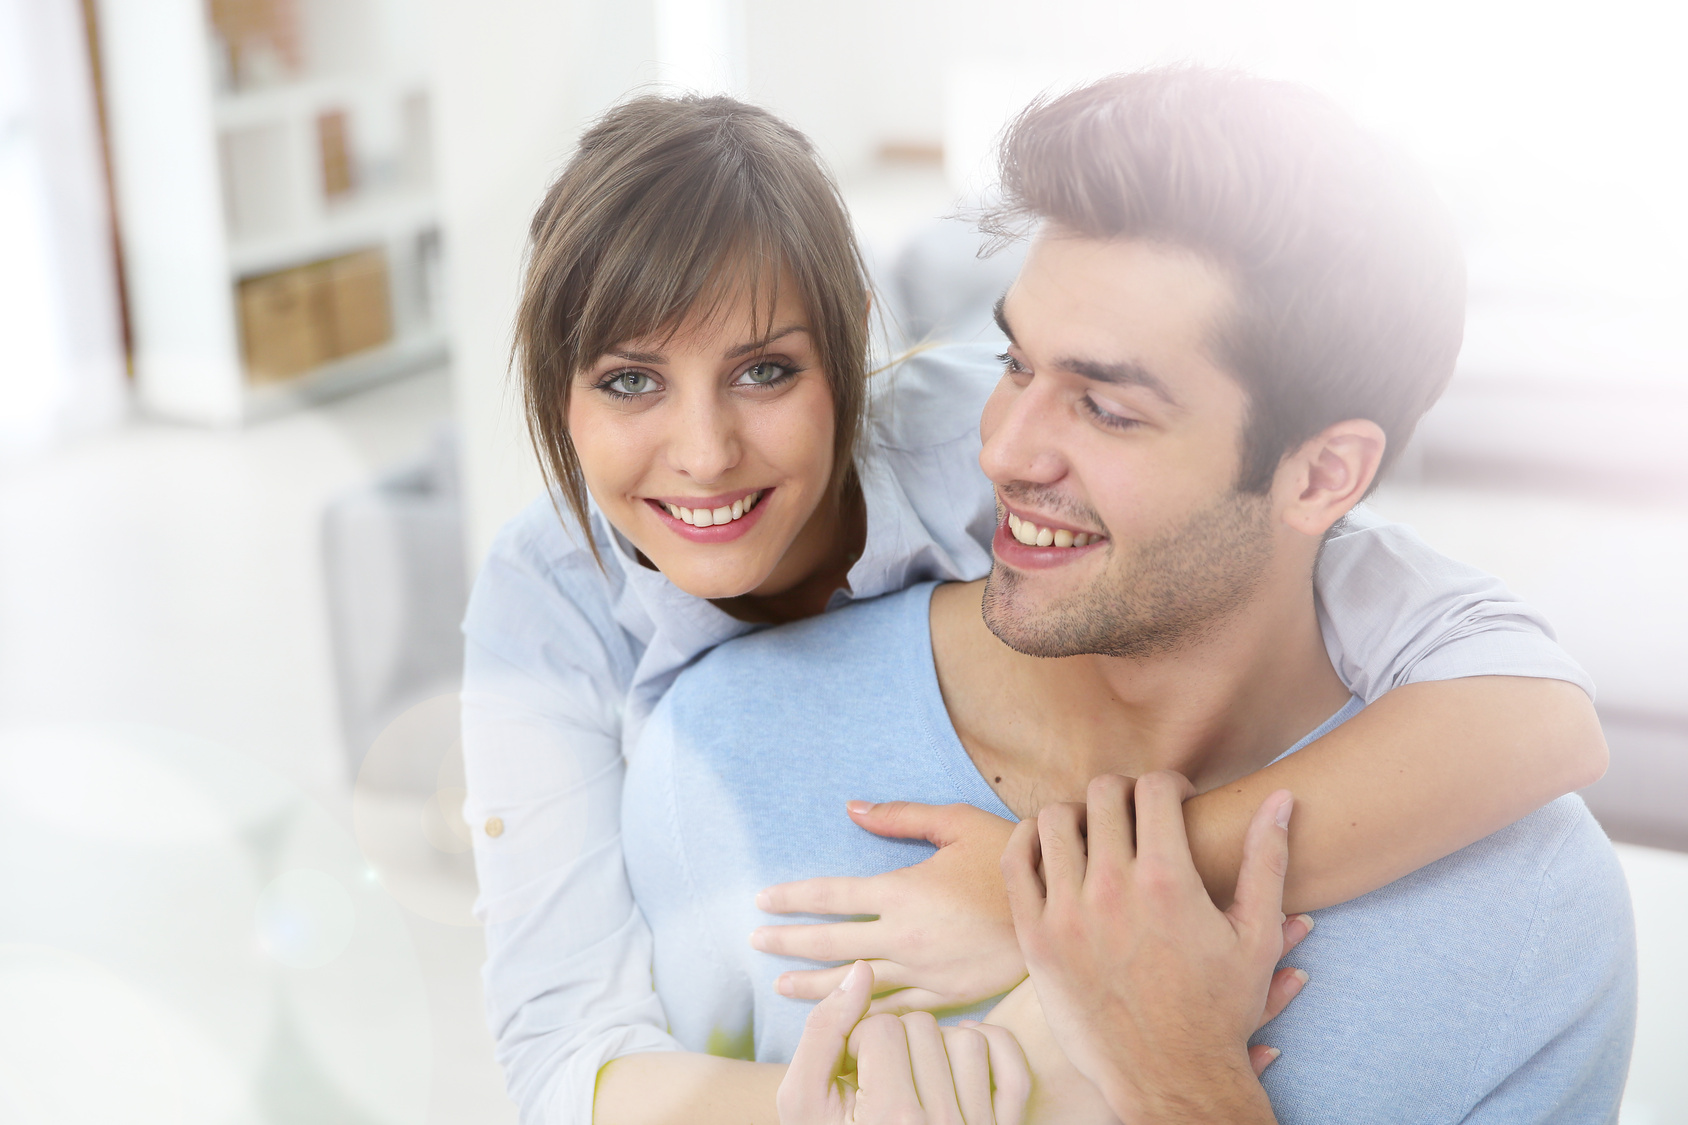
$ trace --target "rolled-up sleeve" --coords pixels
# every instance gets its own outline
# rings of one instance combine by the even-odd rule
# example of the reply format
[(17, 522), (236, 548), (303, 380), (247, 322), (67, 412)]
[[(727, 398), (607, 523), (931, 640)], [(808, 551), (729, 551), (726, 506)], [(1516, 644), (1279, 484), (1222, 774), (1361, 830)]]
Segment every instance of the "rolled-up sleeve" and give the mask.
[(1503, 675), (1560, 679), (1576, 684), (1592, 697), (1595, 687), (1586, 672), (1557, 643), (1552, 628), (1543, 615), (1491, 575), (1438, 553), (1407, 526), (1386, 521), (1363, 507), (1356, 509), (1324, 545), (1315, 574), (1324, 641), (1336, 670), (1352, 692), (1368, 702), (1403, 684), (1486, 675)]
[(601, 574), (575, 566), (579, 560), (547, 558), (539, 544), (513, 533), (501, 538), (477, 581), (464, 626), (463, 746), (467, 786), (465, 814), (472, 829), (479, 891), (475, 912), (485, 926), (487, 957), (484, 973), (487, 1011), (509, 1092), (525, 1125), (589, 1125), (597, 1071), (609, 1059), (632, 1053), (677, 1049), (651, 982), (651, 934), (631, 895), (621, 852), (619, 821), (624, 767), (620, 738), (622, 703), (637, 655), (612, 617)]

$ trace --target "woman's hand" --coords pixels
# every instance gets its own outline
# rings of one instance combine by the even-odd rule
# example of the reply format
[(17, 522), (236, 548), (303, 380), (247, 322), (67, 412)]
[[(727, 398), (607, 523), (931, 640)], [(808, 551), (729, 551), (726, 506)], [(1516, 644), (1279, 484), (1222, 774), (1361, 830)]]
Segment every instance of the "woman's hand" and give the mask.
[[(841, 985), (812, 1010), (776, 1099), (781, 1125), (1020, 1125), (1031, 1084), (1025, 1060), (1012, 1034), (1002, 1027), (977, 1026), (941, 1028), (927, 1012), (900, 1018), (886, 1014), (865, 1017), (871, 997), (872, 974), (864, 962), (847, 967)], [(855, 1058), (855, 1074), (846, 1074), (849, 1056)]]
[[(910, 867), (870, 877), (821, 877), (769, 887), (758, 895), (757, 904), (765, 912), (878, 916), (874, 921), (765, 926), (751, 933), (751, 944), (762, 952), (821, 961), (868, 960), (874, 974), (872, 1014), (960, 1008), (1009, 991), (1026, 977), (1025, 962), (1017, 942), (1000, 871), (1001, 858), (1014, 824), (968, 804), (937, 806), (906, 802), (871, 804), (852, 800), (846, 808), (859, 826), (884, 837), (925, 839), (938, 847), (937, 853)], [(775, 984), (783, 995), (809, 999), (823, 997), (839, 985), (849, 966), (784, 973)]]

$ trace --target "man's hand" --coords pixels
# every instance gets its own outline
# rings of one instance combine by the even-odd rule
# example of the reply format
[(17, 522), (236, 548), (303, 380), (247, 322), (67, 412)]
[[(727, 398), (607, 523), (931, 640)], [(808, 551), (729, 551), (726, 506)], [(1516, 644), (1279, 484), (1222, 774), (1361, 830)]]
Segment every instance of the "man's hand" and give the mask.
[(1124, 1122), (1273, 1121), (1271, 1108), (1255, 1076), (1247, 1041), (1266, 1015), (1270, 990), (1275, 1008), (1288, 1001), (1275, 990), (1273, 967), (1284, 951), (1287, 933), (1281, 908), (1292, 797), (1282, 789), (1268, 796), (1249, 826), (1234, 904), (1223, 913), (1213, 905), (1194, 867), (1185, 835), (1182, 805), (1191, 788), (1180, 775), (1160, 771), (1135, 781), (1107, 774), (1091, 782), (1087, 806), (1053, 805), (1018, 827), (1001, 861), (1017, 932), (1042, 1009), (1053, 1036), (1076, 1068), (1097, 1086)]
[[(849, 967), (840, 986), (812, 1010), (776, 1098), (781, 1125), (1020, 1125), (1031, 1083), (1025, 1060), (1012, 1034), (1003, 1028), (978, 1025), (941, 1028), (929, 1014), (867, 1016), (873, 975), (863, 961)], [(855, 1074), (845, 1074), (851, 1056), (855, 1061)]]
[[(1026, 972), (1001, 878), (1001, 856), (1014, 828), (1010, 822), (967, 804), (937, 806), (908, 802), (870, 804), (852, 801), (847, 807), (854, 822), (881, 836), (924, 839), (939, 847), (937, 853), (910, 867), (870, 877), (816, 878), (769, 887), (758, 895), (757, 905), (765, 912), (879, 916), (873, 921), (760, 927), (751, 934), (751, 945), (763, 952), (822, 961), (867, 959), (875, 975), (872, 1013), (959, 1008), (1008, 991), (1024, 979)], [(822, 997), (836, 987), (850, 967), (785, 972), (775, 984), (784, 995), (809, 999)]]

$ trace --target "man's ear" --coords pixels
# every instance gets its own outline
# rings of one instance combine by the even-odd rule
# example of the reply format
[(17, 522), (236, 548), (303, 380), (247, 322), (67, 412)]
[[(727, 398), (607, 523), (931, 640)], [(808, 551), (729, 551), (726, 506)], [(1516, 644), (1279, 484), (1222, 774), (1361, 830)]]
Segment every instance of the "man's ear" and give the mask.
[(1275, 489), (1283, 506), (1283, 520), (1295, 530), (1311, 537), (1320, 537), (1362, 499), (1375, 479), (1387, 444), (1386, 435), (1376, 423), (1361, 418), (1334, 423), (1286, 457), (1280, 465)]

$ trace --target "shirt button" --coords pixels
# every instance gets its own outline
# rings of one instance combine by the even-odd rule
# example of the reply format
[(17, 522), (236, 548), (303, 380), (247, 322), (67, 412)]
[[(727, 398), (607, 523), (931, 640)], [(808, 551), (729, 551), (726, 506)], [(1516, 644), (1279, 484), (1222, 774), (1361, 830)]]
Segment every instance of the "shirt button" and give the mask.
[(504, 824), (501, 818), (497, 816), (492, 816), (487, 819), (484, 826), (485, 833), (489, 837), (495, 838), (500, 837), (504, 829)]

